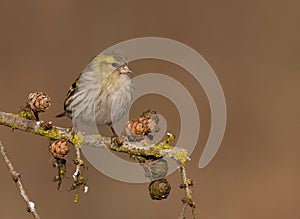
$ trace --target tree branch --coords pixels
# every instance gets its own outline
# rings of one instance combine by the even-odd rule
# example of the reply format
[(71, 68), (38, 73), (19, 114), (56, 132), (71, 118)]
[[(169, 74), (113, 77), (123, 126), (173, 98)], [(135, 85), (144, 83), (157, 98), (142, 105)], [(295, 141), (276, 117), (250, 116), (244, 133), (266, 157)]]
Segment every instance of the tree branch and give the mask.
[(182, 200), (183, 204), (182, 209), (178, 218), (179, 219), (183, 219), (187, 218), (185, 216), (186, 209), (189, 205), (190, 206), (192, 210), (192, 214), (194, 219), (196, 218), (195, 205), (195, 203), (192, 198), (192, 192), (191, 187), (193, 184), (191, 180), (189, 179), (188, 179), (185, 167), (184, 165), (181, 165), (179, 170), (180, 170), (183, 181), (183, 183), (181, 187), (185, 190), (186, 195)]
[(6, 164), (13, 179), (20, 192), (20, 193), (27, 205), (27, 211), (31, 213), (32, 214), (34, 218), (39, 219), (41, 219), (40, 218), (35, 208), (35, 206), (34, 202), (30, 201), (30, 200), (20, 179), (20, 173), (17, 173), (14, 168), (10, 160), (7, 155), (4, 147), (1, 141), (0, 142), (0, 150), (2, 157), (3, 157)]
[[(179, 170), (181, 174), (183, 182), (181, 186), (185, 191), (186, 195), (182, 200), (183, 204), (182, 210), (179, 216), (180, 219), (185, 219), (185, 212), (188, 205), (192, 208), (193, 218), (196, 218), (195, 209), (195, 204), (192, 199), (191, 180), (187, 178), (185, 166), (186, 162), (191, 159), (188, 156), (187, 150), (179, 147), (173, 147), (169, 145), (169, 141), (173, 140), (174, 136), (168, 133), (168, 138), (164, 141), (158, 144), (151, 144), (146, 140), (132, 141), (130, 134), (128, 135), (124, 134), (121, 139), (119, 137), (115, 138), (107, 137), (99, 135), (88, 135), (80, 131), (75, 131), (70, 128), (65, 128), (49, 125), (49, 122), (31, 120), (24, 117), (29, 117), (26, 113), (23, 118), (21, 114), (17, 115), (12, 113), (0, 112), (0, 125), (2, 125), (16, 129), (45, 137), (51, 140), (56, 140), (63, 139), (69, 141), (75, 146), (76, 154), (76, 170), (73, 176), (77, 186), (82, 184), (85, 185), (85, 181), (82, 181), (80, 173), (80, 167), (84, 164), (80, 157), (80, 149), (82, 145), (105, 149), (129, 154), (134, 157), (149, 159), (149, 160), (163, 158), (170, 158), (176, 161), (179, 165)], [(135, 120), (128, 124), (125, 129), (135, 129), (134, 124), (136, 124), (137, 120)], [(145, 117), (138, 121), (139, 123), (147, 118)], [(145, 129), (143, 133), (148, 133)], [(151, 129), (152, 127), (147, 127)], [(77, 199), (75, 198), (75, 203)]]
[(85, 133), (78, 131), (75, 133), (69, 128), (63, 128), (54, 126), (49, 129), (45, 128), (46, 122), (42, 121), (29, 120), (18, 115), (4, 112), (0, 112), (0, 125), (4, 125), (13, 128), (11, 129), (16, 129), (45, 137), (51, 140), (64, 139), (69, 141), (76, 146), (82, 146), (80, 145), (90, 146), (98, 148), (102, 148), (111, 150), (119, 152), (127, 153), (135, 156), (154, 157), (158, 158), (163, 157), (167, 157), (173, 159), (178, 162), (183, 164), (189, 159), (187, 154), (187, 150), (182, 148), (177, 147), (173, 147), (167, 144), (158, 145), (154, 144), (150, 144), (146, 142), (132, 142), (125, 138), (121, 146), (117, 144), (113, 141), (111, 137), (107, 137), (99, 135), (86, 135)]

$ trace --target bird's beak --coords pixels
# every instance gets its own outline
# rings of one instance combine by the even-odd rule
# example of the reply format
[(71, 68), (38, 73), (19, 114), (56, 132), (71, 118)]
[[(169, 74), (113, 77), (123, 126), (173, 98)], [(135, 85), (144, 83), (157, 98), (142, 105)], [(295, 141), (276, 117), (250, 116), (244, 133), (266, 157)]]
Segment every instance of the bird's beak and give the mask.
[(133, 72), (131, 70), (128, 65), (129, 64), (125, 64), (123, 65), (119, 68), (119, 72), (122, 74), (129, 74)]

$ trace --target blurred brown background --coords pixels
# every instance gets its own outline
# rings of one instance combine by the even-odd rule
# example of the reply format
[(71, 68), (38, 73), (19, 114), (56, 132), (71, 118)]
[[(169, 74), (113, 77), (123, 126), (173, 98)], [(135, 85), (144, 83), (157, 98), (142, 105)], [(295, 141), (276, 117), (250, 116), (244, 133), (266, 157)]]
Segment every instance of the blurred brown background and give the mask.
[[(299, 1), (284, 1), (259, 0), (249, 1), (180, 1), (140, 1), (136, 0), (120, 1), (6, 1), (0, 0), (0, 50), (1, 84), (0, 91), (1, 111), (16, 112), (25, 101), (28, 93), (34, 91), (44, 91), (52, 97), (52, 107), (48, 112), (41, 116), (43, 120), (53, 120), (55, 125), (69, 127), (71, 122), (65, 119), (54, 119), (55, 115), (61, 112), (65, 95), (69, 86), (92, 57), (101, 51), (119, 42), (138, 37), (153, 36), (170, 38), (184, 43), (198, 51), (213, 67), (223, 87), (227, 103), (228, 121), (225, 135), (220, 149), (212, 162), (204, 169), (198, 169), (198, 162), (209, 133), (210, 123), (210, 111), (207, 99), (201, 87), (183, 70), (169, 63), (151, 60), (134, 62), (130, 65), (134, 72), (134, 76), (149, 72), (160, 72), (174, 77), (187, 87), (194, 97), (200, 112), (201, 124), (201, 132), (197, 147), (188, 166), (189, 174), (195, 182), (194, 193), (199, 219), (246, 219), (261, 218), (265, 219), (284, 218), (295, 219), (300, 218), (299, 202), (300, 198), (299, 119), (300, 105), (299, 101), (300, 61)], [(63, 191), (57, 193), (56, 184), (51, 181), (56, 173), (50, 162), (51, 157), (47, 150), (48, 140), (41, 137), (15, 131), (0, 126), (0, 137), (17, 170), (21, 172), (24, 183), (29, 195), (37, 204), (37, 209), (43, 218), (113, 218), (177, 218), (181, 205), (180, 200), (184, 192), (177, 187), (180, 183), (179, 173), (174, 173), (168, 177), (173, 187), (169, 199), (159, 202), (153, 201), (148, 197), (147, 184), (127, 184), (108, 178), (89, 165), (88, 175), (90, 190), (86, 195), (81, 195), (79, 204), (72, 204), (74, 192), (66, 192), (71, 182), (71, 178), (64, 181)], [(31, 218), (1, 158), (0, 169), (1, 218)], [(133, 117), (150, 108), (162, 113), (168, 120), (168, 129), (176, 134), (180, 126), (178, 113), (172, 104), (163, 98), (148, 96), (137, 101), (130, 112)], [(70, 173), (73, 169), (68, 165)]]

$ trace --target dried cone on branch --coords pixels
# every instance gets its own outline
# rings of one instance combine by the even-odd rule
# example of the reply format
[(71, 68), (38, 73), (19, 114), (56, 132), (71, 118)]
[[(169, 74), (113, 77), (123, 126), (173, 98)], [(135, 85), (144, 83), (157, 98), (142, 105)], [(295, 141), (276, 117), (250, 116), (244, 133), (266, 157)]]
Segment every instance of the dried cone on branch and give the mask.
[(51, 105), (51, 101), (49, 96), (48, 95), (41, 92), (33, 92), (35, 93), (30, 93), (28, 97), (27, 104), (32, 110), (33, 112), (37, 113), (41, 112), (45, 112)]
[(151, 174), (152, 178), (154, 179), (158, 179), (162, 178), (166, 176), (169, 168), (168, 165), (167, 161), (164, 159), (160, 159), (156, 161), (155, 161), (150, 164)]
[(156, 160), (149, 163), (143, 163), (142, 165), (146, 173), (145, 172), (145, 176), (151, 180), (151, 181), (163, 178), (167, 175), (169, 167), (167, 161), (164, 159), (158, 159), (160, 160)]
[(143, 137), (156, 131), (157, 127), (157, 122), (158, 124), (156, 113), (154, 112), (146, 111), (148, 112), (144, 112), (142, 116), (136, 119), (134, 119), (128, 122), (125, 128), (125, 131), (127, 135), (133, 138)]
[(53, 142), (49, 147), (49, 149), (54, 158), (61, 159), (66, 155), (67, 155), (70, 150), (70, 145), (66, 140), (62, 139), (61, 139)]
[(151, 182), (149, 186), (149, 190), (150, 196), (153, 200), (159, 200), (166, 199), (170, 193), (171, 187), (168, 181), (164, 178), (163, 179), (159, 179)]

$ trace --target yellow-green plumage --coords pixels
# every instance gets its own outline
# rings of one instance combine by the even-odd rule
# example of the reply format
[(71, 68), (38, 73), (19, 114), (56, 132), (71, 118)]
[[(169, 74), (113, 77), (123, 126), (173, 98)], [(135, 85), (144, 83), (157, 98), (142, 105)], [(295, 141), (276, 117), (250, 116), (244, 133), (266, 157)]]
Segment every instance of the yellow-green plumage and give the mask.
[(127, 64), (127, 61), (125, 57), (114, 51), (112, 51), (102, 54), (102, 53), (93, 58), (76, 80), (70, 87), (64, 105), (65, 112), (57, 116), (66, 116), (72, 119), (75, 123), (81, 122), (87, 124), (95, 124), (99, 125), (106, 124), (110, 125), (114, 122), (118, 121), (126, 112), (130, 107), (133, 97), (134, 88), (129, 76), (130, 70)]

